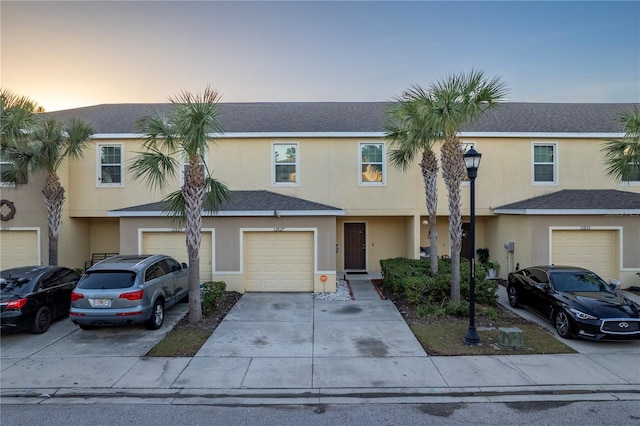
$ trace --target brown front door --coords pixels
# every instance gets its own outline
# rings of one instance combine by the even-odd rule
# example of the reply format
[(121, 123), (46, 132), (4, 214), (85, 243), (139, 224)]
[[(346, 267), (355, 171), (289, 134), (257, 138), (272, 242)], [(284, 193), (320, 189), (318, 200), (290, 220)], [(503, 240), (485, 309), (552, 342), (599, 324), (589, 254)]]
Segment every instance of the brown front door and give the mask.
[(344, 223), (344, 232), (345, 270), (366, 270), (366, 248), (365, 225), (364, 223)]

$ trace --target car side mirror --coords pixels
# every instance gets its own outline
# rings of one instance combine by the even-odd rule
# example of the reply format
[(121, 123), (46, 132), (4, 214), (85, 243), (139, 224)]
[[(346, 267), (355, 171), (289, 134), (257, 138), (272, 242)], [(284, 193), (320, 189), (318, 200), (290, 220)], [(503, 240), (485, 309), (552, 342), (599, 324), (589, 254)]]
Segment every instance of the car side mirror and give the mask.
[(182, 269), (188, 269), (188, 265), (187, 264), (183, 262), (182, 264), (181, 262)]
[(548, 284), (546, 283), (539, 283), (535, 285), (537, 288), (543, 291), (549, 291), (550, 288)]

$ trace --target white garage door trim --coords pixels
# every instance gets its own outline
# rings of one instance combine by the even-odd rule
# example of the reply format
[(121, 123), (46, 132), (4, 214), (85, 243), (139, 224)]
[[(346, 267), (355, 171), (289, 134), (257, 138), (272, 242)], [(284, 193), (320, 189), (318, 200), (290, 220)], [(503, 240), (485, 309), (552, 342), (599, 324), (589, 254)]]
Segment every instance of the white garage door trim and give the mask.
[[(620, 271), (631, 270), (628, 268), (623, 268), (623, 246), (624, 248), (623, 239), (623, 226), (553, 226), (549, 228), (549, 264), (553, 263), (553, 231), (582, 231), (586, 232), (593, 231), (617, 231), (618, 239), (618, 248), (617, 246), (618, 254), (617, 265), (614, 265), (614, 274)], [(578, 267), (583, 265), (574, 265)]]
[[(149, 233), (180, 233), (184, 235), (185, 229), (166, 228), (138, 228), (138, 254), (146, 254), (142, 253), (143, 249), (143, 238), (144, 234)], [(202, 267), (202, 262), (210, 260), (211, 264), (211, 272), (212, 276), (216, 273), (215, 256), (215, 228), (202, 228), (201, 233), (211, 233), (211, 259), (205, 259), (201, 257), (200, 261)], [(201, 276), (201, 281), (205, 281), (204, 280)]]
[[(40, 227), (7, 227), (0, 230), (1, 233), (8, 232), (35, 232), (36, 246), (35, 250), (36, 254), (36, 265), (42, 265), (41, 252), (41, 242)], [(0, 259), (0, 266), (3, 270), (13, 266), (5, 266), (3, 259)], [(22, 266), (32, 266), (30, 265), (19, 265)]]
[[(240, 228), (240, 271), (243, 276), (246, 274), (245, 265), (245, 233), (254, 233), (275, 232), (279, 233), (284, 232), (299, 232), (312, 233), (313, 243), (312, 241), (313, 257), (313, 268), (311, 280), (312, 288), (313, 290), (314, 276), (318, 273), (317, 262), (318, 244), (317, 235), (317, 228), (300, 228), (288, 227), (286, 228)], [(243, 281), (246, 291), (246, 277)]]

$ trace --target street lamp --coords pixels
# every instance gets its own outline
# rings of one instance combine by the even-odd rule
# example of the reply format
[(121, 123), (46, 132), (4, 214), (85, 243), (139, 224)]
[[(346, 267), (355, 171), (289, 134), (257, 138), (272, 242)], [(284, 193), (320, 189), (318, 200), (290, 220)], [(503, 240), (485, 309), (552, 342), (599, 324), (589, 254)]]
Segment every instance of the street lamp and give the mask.
[(472, 255), (470, 261), (470, 296), (469, 319), (469, 326), (463, 340), (465, 345), (472, 346), (480, 346), (481, 342), (475, 326), (475, 181), (481, 158), (481, 154), (477, 152), (474, 148), (470, 148), (463, 156), (464, 161), (470, 183), (470, 242)]

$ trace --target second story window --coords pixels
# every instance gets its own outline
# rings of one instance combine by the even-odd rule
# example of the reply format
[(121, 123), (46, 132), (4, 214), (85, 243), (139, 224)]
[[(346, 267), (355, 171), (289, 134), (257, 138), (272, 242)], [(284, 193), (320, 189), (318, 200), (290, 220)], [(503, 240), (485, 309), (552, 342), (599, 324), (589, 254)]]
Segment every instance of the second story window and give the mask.
[(98, 164), (98, 186), (123, 186), (123, 148), (122, 144), (101, 144), (97, 146)]
[(274, 185), (297, 185), (299, 181), (298, 171), (299, 167), (298, 158), (298, 143), (274, 143), (272, 152), (273, 154), (273, 179), (272, 181)]
[(629, 185), (640, 185), (640, 166), (629, 163), (630, 168), (629, 173), (625, 177), (622, 183)]
[[(16, 176), (13, 173), (14, 163), (9, 161), (0, 161), (0, 187), (15, 187), (16, 183), (21, 184), (25, 184), (29, 181), (27, 175), (22, 176), (18, 177), (17, 181), (12, 179)], [(11, 174), (14, 177), (10, 177)]]
[(539, 144), (535, 143), (533, 146), (533, 169), (532, 173), (533, 177), (532, 181), (534, 185), (555, 185), (557, 182), (557, 161), (556, 144)]
[(385, 156), (384, 148), (384, 144), (380, 143), (360, 143), (359, 174), (359, 183), (363, 185), (384, 185), (386, 182), (386, 173), (384, 160)]

